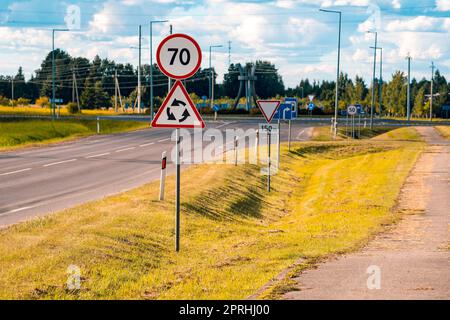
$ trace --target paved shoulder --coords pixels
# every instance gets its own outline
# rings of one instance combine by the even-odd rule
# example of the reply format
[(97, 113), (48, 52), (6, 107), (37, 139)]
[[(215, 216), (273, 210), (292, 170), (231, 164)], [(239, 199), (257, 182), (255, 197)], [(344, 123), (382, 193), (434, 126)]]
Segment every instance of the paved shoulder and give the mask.
[(427, 149), (418, 160), (402, 191), (399, 204), (400, 210), (407, 210), (415, 213), (406, 216), (391, 230), (379, 236), (360, 252), (346, 255), (319, 265), (317, 269), (306, 271), (296, 278), (298, 290), (285, 294), (284, 299), (450, 299), (449, 237), (450, 189), (450, 144), (439, 136), (435, 129), (431, 127), (417, 128), (429, 144)]

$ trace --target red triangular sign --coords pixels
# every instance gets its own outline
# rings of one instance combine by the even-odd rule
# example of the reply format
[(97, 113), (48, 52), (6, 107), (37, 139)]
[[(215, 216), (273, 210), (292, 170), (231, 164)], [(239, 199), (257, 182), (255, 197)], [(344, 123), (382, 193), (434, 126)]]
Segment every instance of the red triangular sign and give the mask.
[(259, 107), (267, 122), (270, 123), (272, 119), (280, 104), (280, 101), (276, 100), (257, 100), (257, 103)]
[(158, 111), (151, 123), (152, 127), (181, 128), (204, 128), (205, 124), (202, 118), (198, 112), (181, 81), (176, 81)]

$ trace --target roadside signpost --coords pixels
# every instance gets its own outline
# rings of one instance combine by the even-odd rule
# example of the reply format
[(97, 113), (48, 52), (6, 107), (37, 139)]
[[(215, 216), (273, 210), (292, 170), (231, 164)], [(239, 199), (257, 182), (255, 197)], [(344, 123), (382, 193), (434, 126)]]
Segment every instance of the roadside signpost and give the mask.
[(359, 113), (358, 112), (357, 106), (351, 105), (347, 107), (347, 114), (351, 116), (351, 134), (352, 138), (355, 138), (355, 132), (354, 127), (355, 123), (354, 118), (355, 114)]
[(157, 49), (156, 56), (157, 64), (161, 71), (168, 77), (176, 80), (152, 122), (152, 127), (176, 128), (176, 195), (175, 226), (175, 250), (180, 251), (180, 144), (179, 128), (204, 128), (205, 124), (181, 81), (194, 75), (200, 67), (202, 58), (201, 49), (197, 42), (190, 36), (183, 34), (172, 34), (162, 40)]
[(280, 130), (279, 125), (271, 125), (270, 123), (280, 104), (280, 101), (276, 100), (257, 100), (258, 107), (259, 107), (267, 122), (267, 124), (259, 124), (259, 133), (267, 132), (268, 144), (268, 172), (267, 189), (270, 193), (271, 159), (271, 138), (272, 132), (275, 126), (278, 131), (278, 145), (279, 143), (279, 135)]

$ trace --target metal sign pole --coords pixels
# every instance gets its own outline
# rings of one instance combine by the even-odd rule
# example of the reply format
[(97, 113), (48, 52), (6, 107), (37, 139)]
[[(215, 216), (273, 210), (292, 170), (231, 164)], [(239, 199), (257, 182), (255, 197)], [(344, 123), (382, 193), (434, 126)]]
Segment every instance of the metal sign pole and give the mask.
[(278, 127), (277, 144), (277, 152), (278, 150), (277, 157), (277, 169), (279, 169), (280, 165), (280, 149), (281, 131), (281, 123), (280, 118), (279, 116), (278, 123)]
[(289, 120), (289, 128), (288, 143), (288, 151), (290, 151), (291, 143), (291, 120)]
[(175, 198), (176, 204), (176, 212), (175, 219), (176, 217), (175, 229), (176, 237), (175, 250), (178, 252), (180, 249), (180, 130), (178, 127), (176, 130), (176, 200)]
[(271, 186), (271, 166), (271, 130), (266, 131), (268, 132), (268, 178), (267, 191), (270, 192)]
[(360, 138), (361, 132), (361, 114), (357, 114), (359, 115), (358, 120), (358, 138)]

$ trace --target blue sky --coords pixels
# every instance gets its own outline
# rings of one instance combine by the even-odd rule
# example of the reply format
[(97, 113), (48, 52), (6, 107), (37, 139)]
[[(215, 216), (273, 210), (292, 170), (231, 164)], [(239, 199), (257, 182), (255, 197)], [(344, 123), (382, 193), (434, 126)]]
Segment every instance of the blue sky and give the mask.
[(132, 48), (138, 45), (138, 25), (142, 24), (143, 63), (149, 62), (149, 20), (168, 19), (169, 23), (154, 25), (154, 48), (169, 31), (169, 24), (173, 25), (173, 32), (187, 33), (197, 39), (204, 53), (203, 67), (207, 67), (209, 45), (222, 44), (222, 48), (214, 49), (213, 64), (218, 71), (220, 81), (228, 65), (228, 41), (231, 41), (231, 61), (236, 63), (263, 59), (272, 61), (278, 67), (286, 85), (293, 86), (302, 78), (321, 79), (335, 79), (337, 48), (338, 16), (334, 14), (319, 12), (320, 8), (342, 11), (342, 51), (341, 70), (353, 77), (357, 74), (369, 81), (371, 77), (373, 53), (369, 47), (373, 45), (374, 36), (366, 30), (376, 30), (379, 35), (379, 44), (383, 49), (383, 77), (388, 80), (394, 70), (406, 70), (406, 54), (410, 54), (412, 58), (412, 76), (417, 78), (430, 77), (430, 65), (432, 60), (445, 77), (450, 78), (450, 0), (282, 0), (260, 1), (204, 0), (118, 0), (76, 1), (37, 0), (19, 1), (0, 0), (0, 74), (15, 74), (19, 66), (23, 67), (27, 77), (31, 75), (51, 48), (51, 28), (66, 27), (69, 6), (76, 5), (80, 11), (80, 29), (57, 33), (56, 45), (75, 56), (83, 56), (92, 59), (96, 54), (120, 62), (129, 62), (137, 66), (138, 58), (137, 50)]

